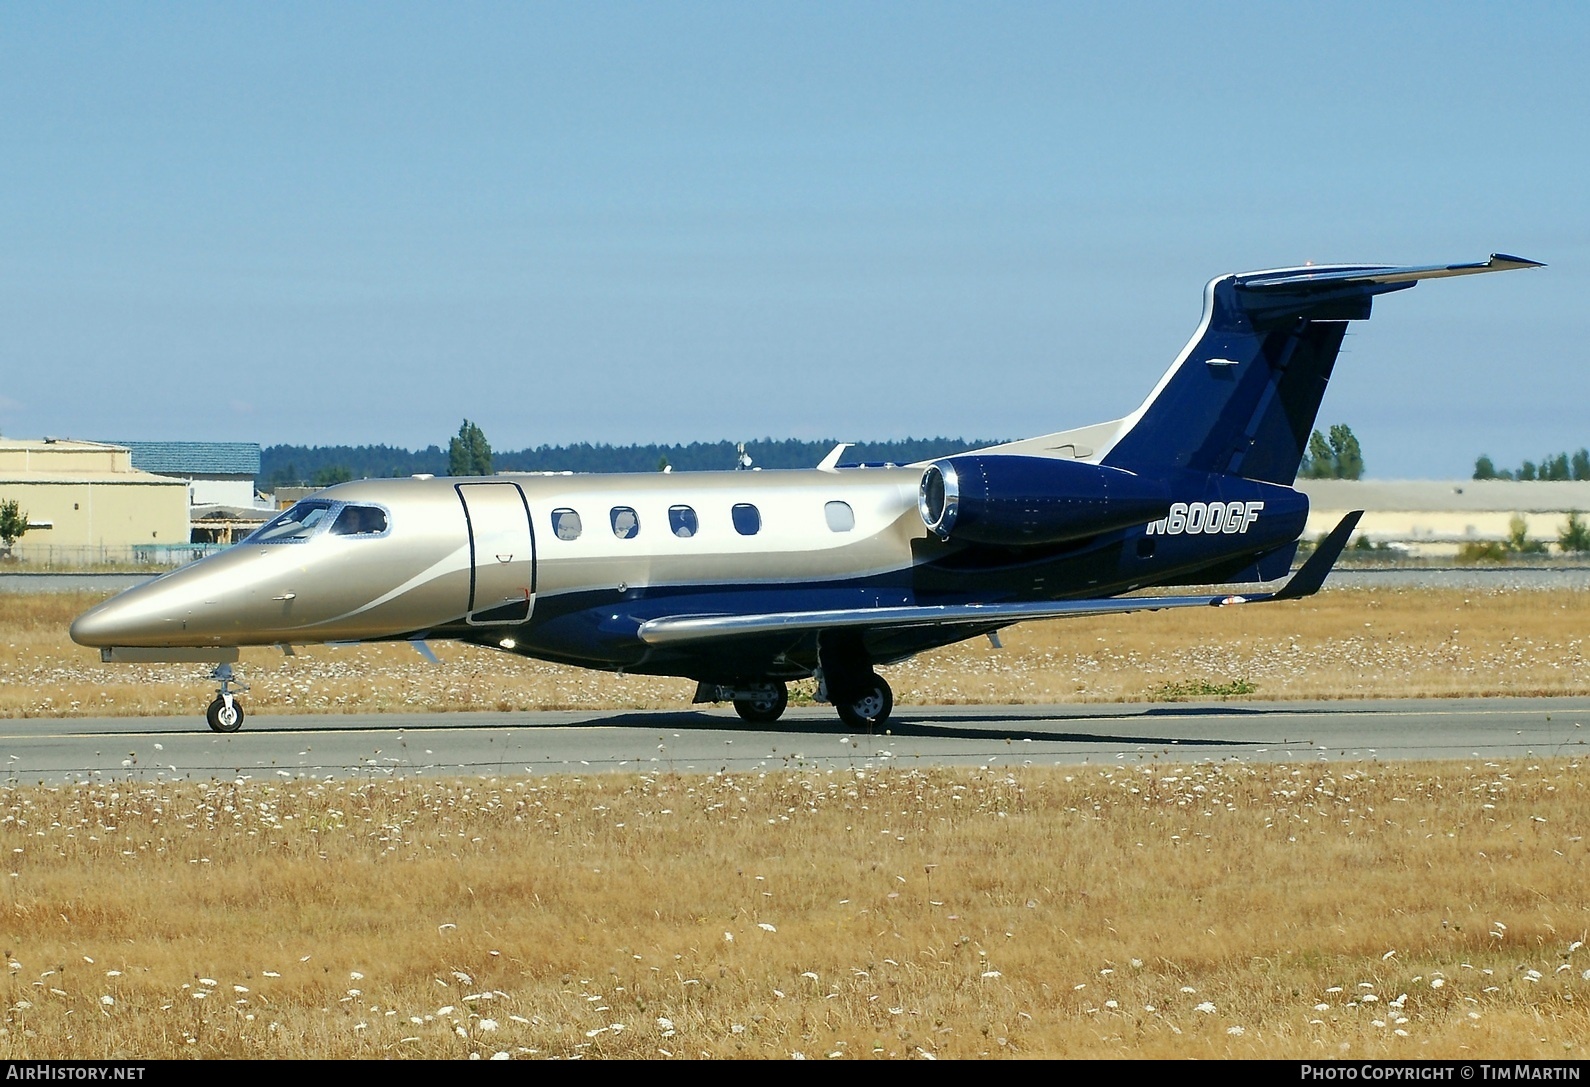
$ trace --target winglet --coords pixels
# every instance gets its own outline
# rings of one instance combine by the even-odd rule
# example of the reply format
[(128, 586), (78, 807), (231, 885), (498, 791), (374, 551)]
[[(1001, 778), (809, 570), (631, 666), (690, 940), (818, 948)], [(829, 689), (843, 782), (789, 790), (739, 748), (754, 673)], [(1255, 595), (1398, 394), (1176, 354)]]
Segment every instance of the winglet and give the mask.
[(1321, 588), (1326, 577), (1344, 550), (1364, 511), (1352, 511), (1345, 515), (1341, 521), (1319, 544), (1313, 554), (1291, 578), (1286, 585), (1269, 598), (1276, 601), (1302, 598), (1316, 593)]

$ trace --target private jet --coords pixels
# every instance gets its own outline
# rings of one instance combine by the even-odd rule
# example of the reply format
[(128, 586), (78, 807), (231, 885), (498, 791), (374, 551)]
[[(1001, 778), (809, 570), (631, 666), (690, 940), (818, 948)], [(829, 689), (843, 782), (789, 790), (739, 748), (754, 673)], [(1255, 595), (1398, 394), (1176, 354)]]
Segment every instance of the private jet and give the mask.
[[(1208, 283), (1198, 330), (1139, 408), (1121, 419), (908, 465), (843, 464), (843, 445), (812, 469), (600, 475), (561, 474), (367, 480), (336, 485), (300, 501), (233, 547), (129, 589), (79, 616), (70, 635), (109, 662), (208, 662), (219, 685), (206, 719), (216, 732), (236, 732), (246, 716), (234, 669), (241, 647), (407, 640), (433, 660), (429, 641), (455, 640), (572, 666), (695, 679), (697, 702), (729, 702), (746, 721), (771, 724), (787, 709), (789, 681), (816, 677), (818, 694), (854, 729), (876, 729), (889, 719), (894, 695), (877, 669), (945, 645), (1031, 620), (1188, 607), (1223, 607), (1300, 599), (1317, 591), (1357, 525), (1349, 513), (1290, 574), (1309, 508), (1293, 484), (1349, 322), (1370, 318), (1373, 299), (1425, 280), (1543, 266), (1497, 253), (1484, 262), (1412, 267), (1365, 265), (1309, 266), (1221, 276)], [(1210, 591), (1279, 581), (1273, 589)]]

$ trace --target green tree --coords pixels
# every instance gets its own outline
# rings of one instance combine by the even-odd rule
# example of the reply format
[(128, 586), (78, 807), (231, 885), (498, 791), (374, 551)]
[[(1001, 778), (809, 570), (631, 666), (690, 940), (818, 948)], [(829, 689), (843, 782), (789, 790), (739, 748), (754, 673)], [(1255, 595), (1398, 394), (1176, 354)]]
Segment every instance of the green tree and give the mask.
[(1590, 552), (1590, 526), (1580, 517), (1579, 512), (1569, 512), (1567, 520), (1558, 537), (1559, 546), (1563, 552), (1580, 554)]
[(28, 529), (28, 515), (21, 510), (18, 502), (13, 499), (0, 502), (0, 542), (3, 546), (0, 556), (9, 557), (15, 541), (25, 534)]
[(1323, 433), (1316, 428), (1310, 437), (1307, 451), (1300, 468), (1300, 474), (1303, 478), (1318, 479), (1335, 478), (1335, 459), (1329, 443)]
[(1361, 479), (1364, 469), (1364, 463), (1361, 449), (1358, 441), (1346, 424), (1335, 424), (1330, 429), (1329, 441), (1335, 464), (1335, 478), (1353, 480)]
[(328, 487), (340, 483), (351, 481), (353, 477), (351, 470), (343, 465), (332, 465), (320, 469), (314, 474), (312, 485), (318, 488)]
[(1476, 461), (1472, 478), (1476, 480), (1488, 480), (1498, 478), (1497, 471), (1492, 460), (1488, 454), (1482, 454)]
[(1571, 457), (1571, 475), (1573, 480), (1582, 481), (1590, 481), (1590, 449), (1582, 448)]
[(1537, 479), (1535, 463), (1531, 461), (1525, 460), (1518, 471), (1516, 478), (1521, 481), (1534, 481)]
[(1528, 524), (1522, 514), (1516, 513), (1510, 518), (1507, 545), (1508, 550), (1520, 554), (1542, 553), (1547, 549), (1543, 543), (1528, 538)]
[(464, 419), (457, 436), (451, 439), (449, 449), (449, 474), (453, 476), (480, 476), (493, 474), (492, 459), (492, 450), (482, 430), (474, 422)]

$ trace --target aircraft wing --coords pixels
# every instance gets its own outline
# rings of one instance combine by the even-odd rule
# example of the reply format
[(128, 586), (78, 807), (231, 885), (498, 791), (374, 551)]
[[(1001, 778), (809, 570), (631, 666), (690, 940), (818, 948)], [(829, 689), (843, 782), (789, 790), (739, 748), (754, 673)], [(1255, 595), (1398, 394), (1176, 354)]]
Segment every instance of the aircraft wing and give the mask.
[(1196, 595), (1125, 597), (1049, 602), (886, 607), (767, 613), (744, 615), (691, 615), (663, 617), (642, 622), (636, 632), (641, 641), (653, 646), (675, 645), (712, 639), (847, 628), (874, 629), (904, 629), (926, 626), (998, 627), (1031, 620), (1176, 608), (1218, 606), (1304, 598), (1318, 591), (1358, 524), (1362, 510), (1347, 514), (1303, 565), (1278, 591), (1247, 595)]

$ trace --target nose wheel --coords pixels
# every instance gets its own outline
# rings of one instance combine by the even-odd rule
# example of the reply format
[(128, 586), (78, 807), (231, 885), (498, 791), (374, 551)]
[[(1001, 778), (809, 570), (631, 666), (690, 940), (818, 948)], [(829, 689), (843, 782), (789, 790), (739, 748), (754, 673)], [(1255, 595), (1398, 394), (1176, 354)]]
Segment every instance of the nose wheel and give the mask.
[(210, 676), (219, 682), (217, 696), (207, 708), (206, 717), (209, 727), (217, 733), (234, 733), (241, 728), (245, 718), (245, 713), (242, 702), (232, 690), (234, 686), (241, 690), (248, 690), (247, 685), (235, 677), (230, 663), (220, 663)]

